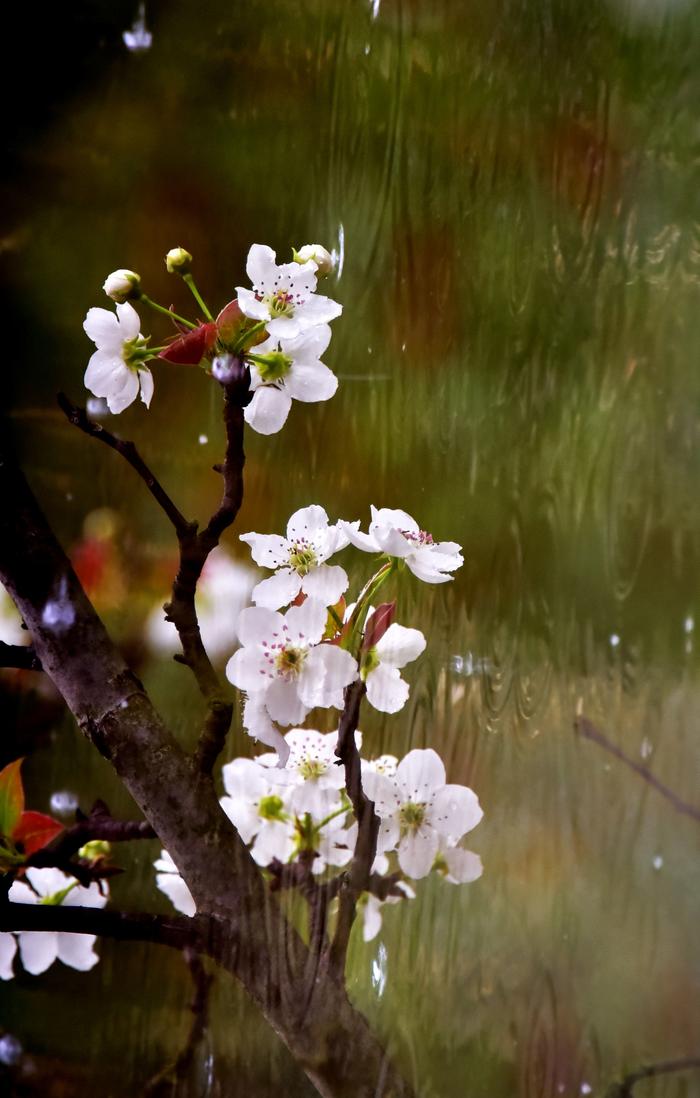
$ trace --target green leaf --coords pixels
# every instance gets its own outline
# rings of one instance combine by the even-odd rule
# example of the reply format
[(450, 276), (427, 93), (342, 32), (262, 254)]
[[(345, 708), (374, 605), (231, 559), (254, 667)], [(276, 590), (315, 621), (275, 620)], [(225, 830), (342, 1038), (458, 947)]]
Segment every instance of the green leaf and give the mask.
[(10, 763), (0, 771), (0, 836), (11, 837), (24, 808), (24, 793), (20, 771), (23, 759), (21, 758)]

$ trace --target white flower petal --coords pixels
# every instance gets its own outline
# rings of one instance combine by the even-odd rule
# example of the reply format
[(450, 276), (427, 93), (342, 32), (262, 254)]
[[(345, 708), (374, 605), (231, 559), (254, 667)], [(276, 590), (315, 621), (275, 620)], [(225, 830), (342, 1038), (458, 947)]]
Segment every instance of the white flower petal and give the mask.
[(397, 784), (404, 793), (404, 799), (416, 803), (426, 803), (436, 791), (445, 785), (445, 769), (441, 759), (434, 750), (430, 749), (413, 749), (402, 759), (397, 768), (396, 779)]
[(241, 643), (247, 646), (260, 645), (281, 634), (285, 620), (281, 614), (264, 607), (247, 607), (239, 614), (237, 629)]
[(378, 543), (374, 537), (359, 530), (356, 522), (352, 523), (339, 519), (338, 526), (342, 532), (347, 538), (349, 543), (351, 543), (357, 548), (363, 551), (373, 553), (379, 553), (382, 551)]
[(390, 527), (377, 524), (371, 524), (370, 531), (383, 553), (400, 558), (404, 558), (414, 551), (414, 545), (400, 531)]
[(270, 385), (266, 385), (257, 389), (250, 404), (244, 410), (244, 418), (251, 428), (257, 432), (266, 435), (277, 433), (283, 426), (288, 416), (291, 405), (291, 397), (287, 392)]
[(287, 524), (287, 536), (288, 542), (298, 542), (303, 539), (307, 541), (314, 539), (316, 535), (325, 532), (328, 528), (328, 517), (324, 508), (315, 504), (297, 510), (291, 516)]
[(455, 577), (437, 570), (431, 565), (426, 565), (425, 561), (421, 559), (416, 552), (406, 558), (406, 563), (409, 569), (416, 577), (424, 582), (435, 584), (452, 581)]
[(304, 703), (297, 692), (296, 683), (277, 679), (271, 685), (265, 694), (265, 703), (270, 716), (276, 721), (285, 726), (298, 724), (304, 720), (311, 706)]
[(482, 875), (483, 867), (481, 859), (477, 854), (459, 847), (444, 850), (444, 855), (448, 869), (446, 880), (455, 884), (471, 883)]
[(276, 317), (267, 324), (267, 330), (276, 341), (284, 341), (298, 336), (302, 329), (302, 325), (296, 315), (292, 316), (284, 316)]
[(331, 321), (342, 314), (342, 305), (323, 295), (314, 294), (296, 308), (296, 316), (302, 321), (304, 329)]
[(327, 620), (327, 608), (323, 603), (313, 598), (308, 598), (299, 606), (292, 606), (285, 615), (285, 623), (291, 644), (302, 640), (305, 646), (317, 644), (321, 639), (325, 631)]
[(438, 850), (438, 836), (432, 829), (424, 828), (408, 834), (403, 837), (398, 848), (398, 859), (400, 867), (405, 874), (415, 879), (419, 879), (427, 876), (431, 869)]
[(95, 343), (98, 348), (108, 350), (120, 350), (123, 338), (119, 321), (115, 313), (102, 308), (93, 307), (89, 309), (83, 324), (84, 330), (90, 339)]
[(226, 665), (225, 674), (229, 681), (239, 689), (248, 692), (259, 691), (268, 685), (272, 674), (268, 660), (261, 648), (240, 648), (231, 658)]
[(132, 404), (138, 395), (140, 386), (137, 373), (129, 369), (123, 383), (119, 389), (109, 393), (105, 394), (108, 406), (112, 414), (119, 414), (127, 407)]
[(139, 369), (138, 374), (141, 391), (140, 393), (141, 399), (147, 408), (150, 407), (150, 403), (154, 392), (154, 380), (150, 369)]
[(116, 305), (116, 312), (119, 320), (120, 328), (120, 334), (122, 341), (128, 341), (137, 338), (140, 334), (140, 319), (138, 314), (134, 307), (128, 302), (124, 302)]
[(260, 607), (276, 610), (291, 603), (299, 593), (302, 588), (302, 580), (300, 576), (290, 570), (284, 569), (257, 584), (252, 593), (253, 601)]
[(18, 936), (20, 955), (23, 967), (32, 975), (39, 975), (48, 969), (56, 959), (58, 951), (57, 933), (53, 932), (20, 932)]
[(13, 960), (17, 950), (17, 945), (14, 936), (10, 933), (1, 932), (0, 935), (0, 980), (8, 980), (14, 978)]
[(93, 949), (96, 939), (96, 935), (71, 934), (58, 932), (57, 937), (57, 953), (58, 959), (68, 966), (80, 971), (89, 971), (100, 959)]
[(432, 799), (430, 807), (430, 820), (433, 827), (441, 834), (456, 841), (477, 825), (483, 817), (483, 811), (473, 790), (462, 785), (450, 784), (438, 790)]
[(240, 540), (247, 543), (250, 547), (253, 560), (259, 565), (268, 568), (277, 568), (286, 562), (289, 556), (290, 548), (286, 539), (277, 535), (267, 535), (250, 532), (239, 536)]
[(414, 518), (404, 511), (399, 509), (381, 508), (377, 509), (372, 504), (371, 509), (371, 525), (378, 525), (391, 527), (398, 530), (414, 533), (420, 533), (420, 527)]
[(264, 302), (257, 299), (253, 291), (242, 287), (237, 287), (237, 300), (242, 313), (249, 318), (257, 321), (266, 320), (270, 317), (269, 308)]
[(306, 595), (321, 602), (325, 607), (334, 606), (348, 588), (349, 580), (346, 572), (342, 567), (323, 564), (310, 570), (301, 582), (301, 588)]
[(277, 267), (276, 260), (276, 253), (268, 245), (252, 244), (249, 250), (246, 263), (246, 273), (252, 285), (264, 291), (272, 288), (276, 274)]
[(304, 402), (318, 402), (328, 400), (334, 395), (338, 387), (338, 380), (335, 374), (321, 362), (311, 364), (301, 364), (295, 363), (285, 379), (285, 389), (294, 399)]
[(421, 655), (426, 646), (426, 641), (422, 632), (417, 629), (404, 627), (396, 623), (392, 623), (376, 646), (377, 655), (382, 663), (394, 667), (401, 668)]
[(363, 941), (368, 942), (374, 939), (380, 931), (382, 923), (381, 902), (376, 896), (369, 895), (363, 909)]
[(177, 911), (192, 918), (196, 913), (196, 905), (185, 882), (179, 874), (175, 873), (156, 874), (156, 882), (158, 889), (166, 895)]
[(327, 324), (319, 324), (304, 331), (293, 339), (285, 339), (282, 343), (283, 352), (292, 356), (295, 361), (304, 364), (311, 364), (319, 360), (326, 350), (330, 342), (331, 336), (331, 327)]
[(366, 681), (367, 697), (371, 705), (377, 710), (387, 713), (397, 713), (405, 704), (409, 695), (409, 686), (402, 678), (398, 669), (387, 664), (382, 663), (367, 675)]
[(363, 770), (362, 776), (363, 788), (368, 798), (374, 802), (377, 815), (384, 819), (393, 818), (401, 806), (401, 799), (395, 782), (383, 775), (369, 770)]
[(84, 386), (96, 396), (105, 396), (120, 385), (128, 373), (128, 369), (119, 355), (110, 351), (96, 350), (90, 358), (84, 377)]
[(322, 644), (310, 650), (298, 679), (298, 688), (299, 696), (305, 704), (312, 708), (318, 705), (326, 707), (333, 704), (334, 695), (357, 679), (358, 675), (357, 663), (350, 653), (334, 645)]

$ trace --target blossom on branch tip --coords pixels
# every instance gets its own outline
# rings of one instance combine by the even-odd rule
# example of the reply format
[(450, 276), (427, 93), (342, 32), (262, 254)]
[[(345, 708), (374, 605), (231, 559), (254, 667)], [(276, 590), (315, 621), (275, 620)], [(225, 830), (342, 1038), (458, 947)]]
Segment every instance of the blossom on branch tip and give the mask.
[(250, 389), (253, 396), (244, 413), (246, 422), (260, 434), (272, 434), (278, 432), (286, 422), (293, 399), (305, 402), (318, 402), (330, 399), (337, 390), (338, 382), (334, 373), (319, 360), (327, 348), (332, 334), (327, 324), (320, 324), (292, 338), (271, 337), (248, 353), (247, 361), (250, 367)]
[(275, 252), (266, 245), (253, 244), (249, 251), (246, 268), (253, 290), (237, 287), (238, 301), (243, 314), (257, 321), (267, 321), (267, 332), (272, 338), (291, 339), (310, 328), (327, 323), (341, 314), (342, 306), (329, 298), (315, 294), (317, 279), (315, 262), (277, 264)]
[(460, 545), (454, 542), (436, 542), (431, 534), (420, 529), (416, 520), (402, 510), (383, 508), (379, 509), (371, 506), (372, 520), (367, 534), (352, 528), (352, 524), (342, 522), (338, 523), (346, 532), (353, 545), (366, 552), (382, 554), (404, 560), (407, 566), (416, 577), (428, 583), (444, 583), (454, 578), (449, 574), (464, 564)]
[[(22, 931), (17, 934), (21, 961), (25, 970), (34, 975), (42, 974), (57, 959), (71, 967), (83, 972), (90, 969), (100, 960), (93, 948), (97, 936), (53, 931)], [(107, 895), (102, 893), (97, 883), (93, 883), (88, 887), (81, 886), (71, 877), (54, 868), (30, 868), (25, 871), (29, 885), (23, 881), (15, 881), (9, 891), (9, 901), (21, 903), (101, 908), (107, 903)]]
[(176, 247), (169, 250), (165, 258), (166, 267), (168, 272), (172, 274), (179, 274), (183, 275), (190, 272), (192, 260), (192, 255), (182, 247)]
[(377, 848), (380, 853), (397, 849), (400, 868), (408, 876), (417, 879), (428, 875), (443, 843), (453, 844), (480, 822), (483, 813), (476, 795), (469, 787), (446, 783), (444, 765), (434, 749), (413, 749), (401, 760), (393, 777), (386, 776), (367, 770), (362, 771), (364, 791), (375, 804), (375, 810), (381, 821)]
[(350, 654), (336, 646), (321, 642), (326, 626), (327, 614), (325, 603), (310, 597), (302, 605), (291, 607), (284, 615), (262, 607), (246, 608), (239, 615), (237, 628), (242, 647), (229, 659), (225, 673), (233, 684), (253, 697), (259, 706), (261, 702), (270, 718), (284, 725), (297, 724), (312, 707), (332, 705), (339, 691), (358, 678), (357, 663)]
[(349, 581), (346, 572), (340, 566), (330, 566), (325, 563), (332, 555), (348, 545), (348, 535), (337, 526), (330, 526), (325, 510), (320, 505), (312, 505), (295, 512), (288, 521), (286, 537), (251, 532), (240, 535), (240, 539), (250, 546), (253, 559), (260, 566), (277, 570), (273, 576), (258, 583), (252, 595), (255, 604), (274, 610), (292, 603), (301, 592), (322, 602), (326, 606), (335, 605), (347, 589)]
[(293, 830), (290, 825), (290, 814), (285, 787), (273, 783), (272, 776), (273, 772), (252, 759), (238, 758), (222, 767), (222, 776), (227, 795), (220, 800), (222, 807), (238, 831), (244, 843), (252, 844), (251, 853), (258, 865), (269, 865), (275, 858), (286, 863), (294, 852)]
[(110, 273), (102, 286), (105, 294), (117, 303), (123, 304), (129, 300), (136, 300), (141, 296), (140, 283), (140, 277), (136, 272), (126, 269), (120, 269)]
[(114, 414), (118, 414), (131, 404), (139, 394), (146, 407), (150, 406), (154, 385), (150, 370), (144, 367), (145, 361), (153, 357), (147, 347), (147, 341), (140, 333), (140, 321), (137, 311), (127, 302), (116, 306), (116, 315), (104, 309), (94, 307), (89, 309), (83, 325), (86, 334), (96, 345), (97, 349), (91, 357), (85, 373), (84, 384), (95, 396), (106, 398), (109, 409)]

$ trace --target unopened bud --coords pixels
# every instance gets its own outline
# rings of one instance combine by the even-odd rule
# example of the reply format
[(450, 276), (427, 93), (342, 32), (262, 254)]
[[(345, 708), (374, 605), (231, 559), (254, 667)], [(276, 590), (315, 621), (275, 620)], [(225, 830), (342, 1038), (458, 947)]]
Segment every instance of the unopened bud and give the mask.
[(244, 361), (238, 356), (228, 353), (222, 353), (214, 358), (212, 365), (212, 376), (227, 390), (229, 399), (233, 398), (239, 406), (244, 407), (249, 404), (252, 397), (250, 390), (250, 370)]
[(192, 260), (192, 255), (181, 247), (177, 247), (170, 250), (165, 257), (166, 266), (169, 273), (184, 275), (190, 272)]
[(318, 275), (322, 277), (326, 276), (331, 273), (334, 268), (334, 261), (332, 256), (324, 246), (317, 244), (303, 246), (299, 251), (293, 250), (293, 257), (295, 262), (302, 264), (311, 261), (315, 263)]
[(109, 856), (111, 852), (111, 847), (109, 842), (105, 840), (92, 840), (82, 846), (78, 851), (78, 856), (83, 859), (91, 862), (98, 861)]
[(140, 276), (131, 270), (120, 269), (113, 272), (108, 276), (103, 285), (104, 293), (117, 303), (123, 303), (129, 300), (138, 300), (141, 295)]

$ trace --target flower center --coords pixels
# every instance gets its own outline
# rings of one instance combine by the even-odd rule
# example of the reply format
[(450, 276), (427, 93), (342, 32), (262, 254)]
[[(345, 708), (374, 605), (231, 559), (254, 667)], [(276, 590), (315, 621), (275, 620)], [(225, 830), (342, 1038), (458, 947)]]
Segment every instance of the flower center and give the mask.
[(292, 358), (279, 351), (262, 356), (257, 356), (255, 360), (260, 376), (263, 382), (268, 383), (279, 381), (288, 374), (292, 364)]
[(302, 761), (298, 767), (298, 772), (304, 780), (312, 780), (320, 778), (326, 772), (326, 765), (319, 760), (307, 758)]
[(290, 646), (281, 650), (275, 658), (275, 665), (279, 674), (288, 680), (297, 676), (304, 664), (308, 650)]
[(403, 530), (399, 532), (408, 540), (419, 546), (435, 544), (433, 536), (428, 532), (420, 530), (419, 532)]
[(286, 316), (291, 316), (294, 312), (294, 295), (287, 290), (279, 289), (273, 293), (267, 296), (266, 300), (269, 306), (272, 317)]
[(285, 817), (283, 811), (283, 801), (278, 795), (270, 795), (261, 798), (258, 804), (258, 815), (264, 819), (284, 821)]
[(401, 807), (399, 815), (402, 834), (409, 832), (415, 832), (424, 821), (426, 813), (426, 805), (423, 803), (405, 802)]
[(303, 541), (294, 544), (291, 549), (288, 561), (289, 566), (300, 576), (305, 576), (317, 563), (315, 551)]

